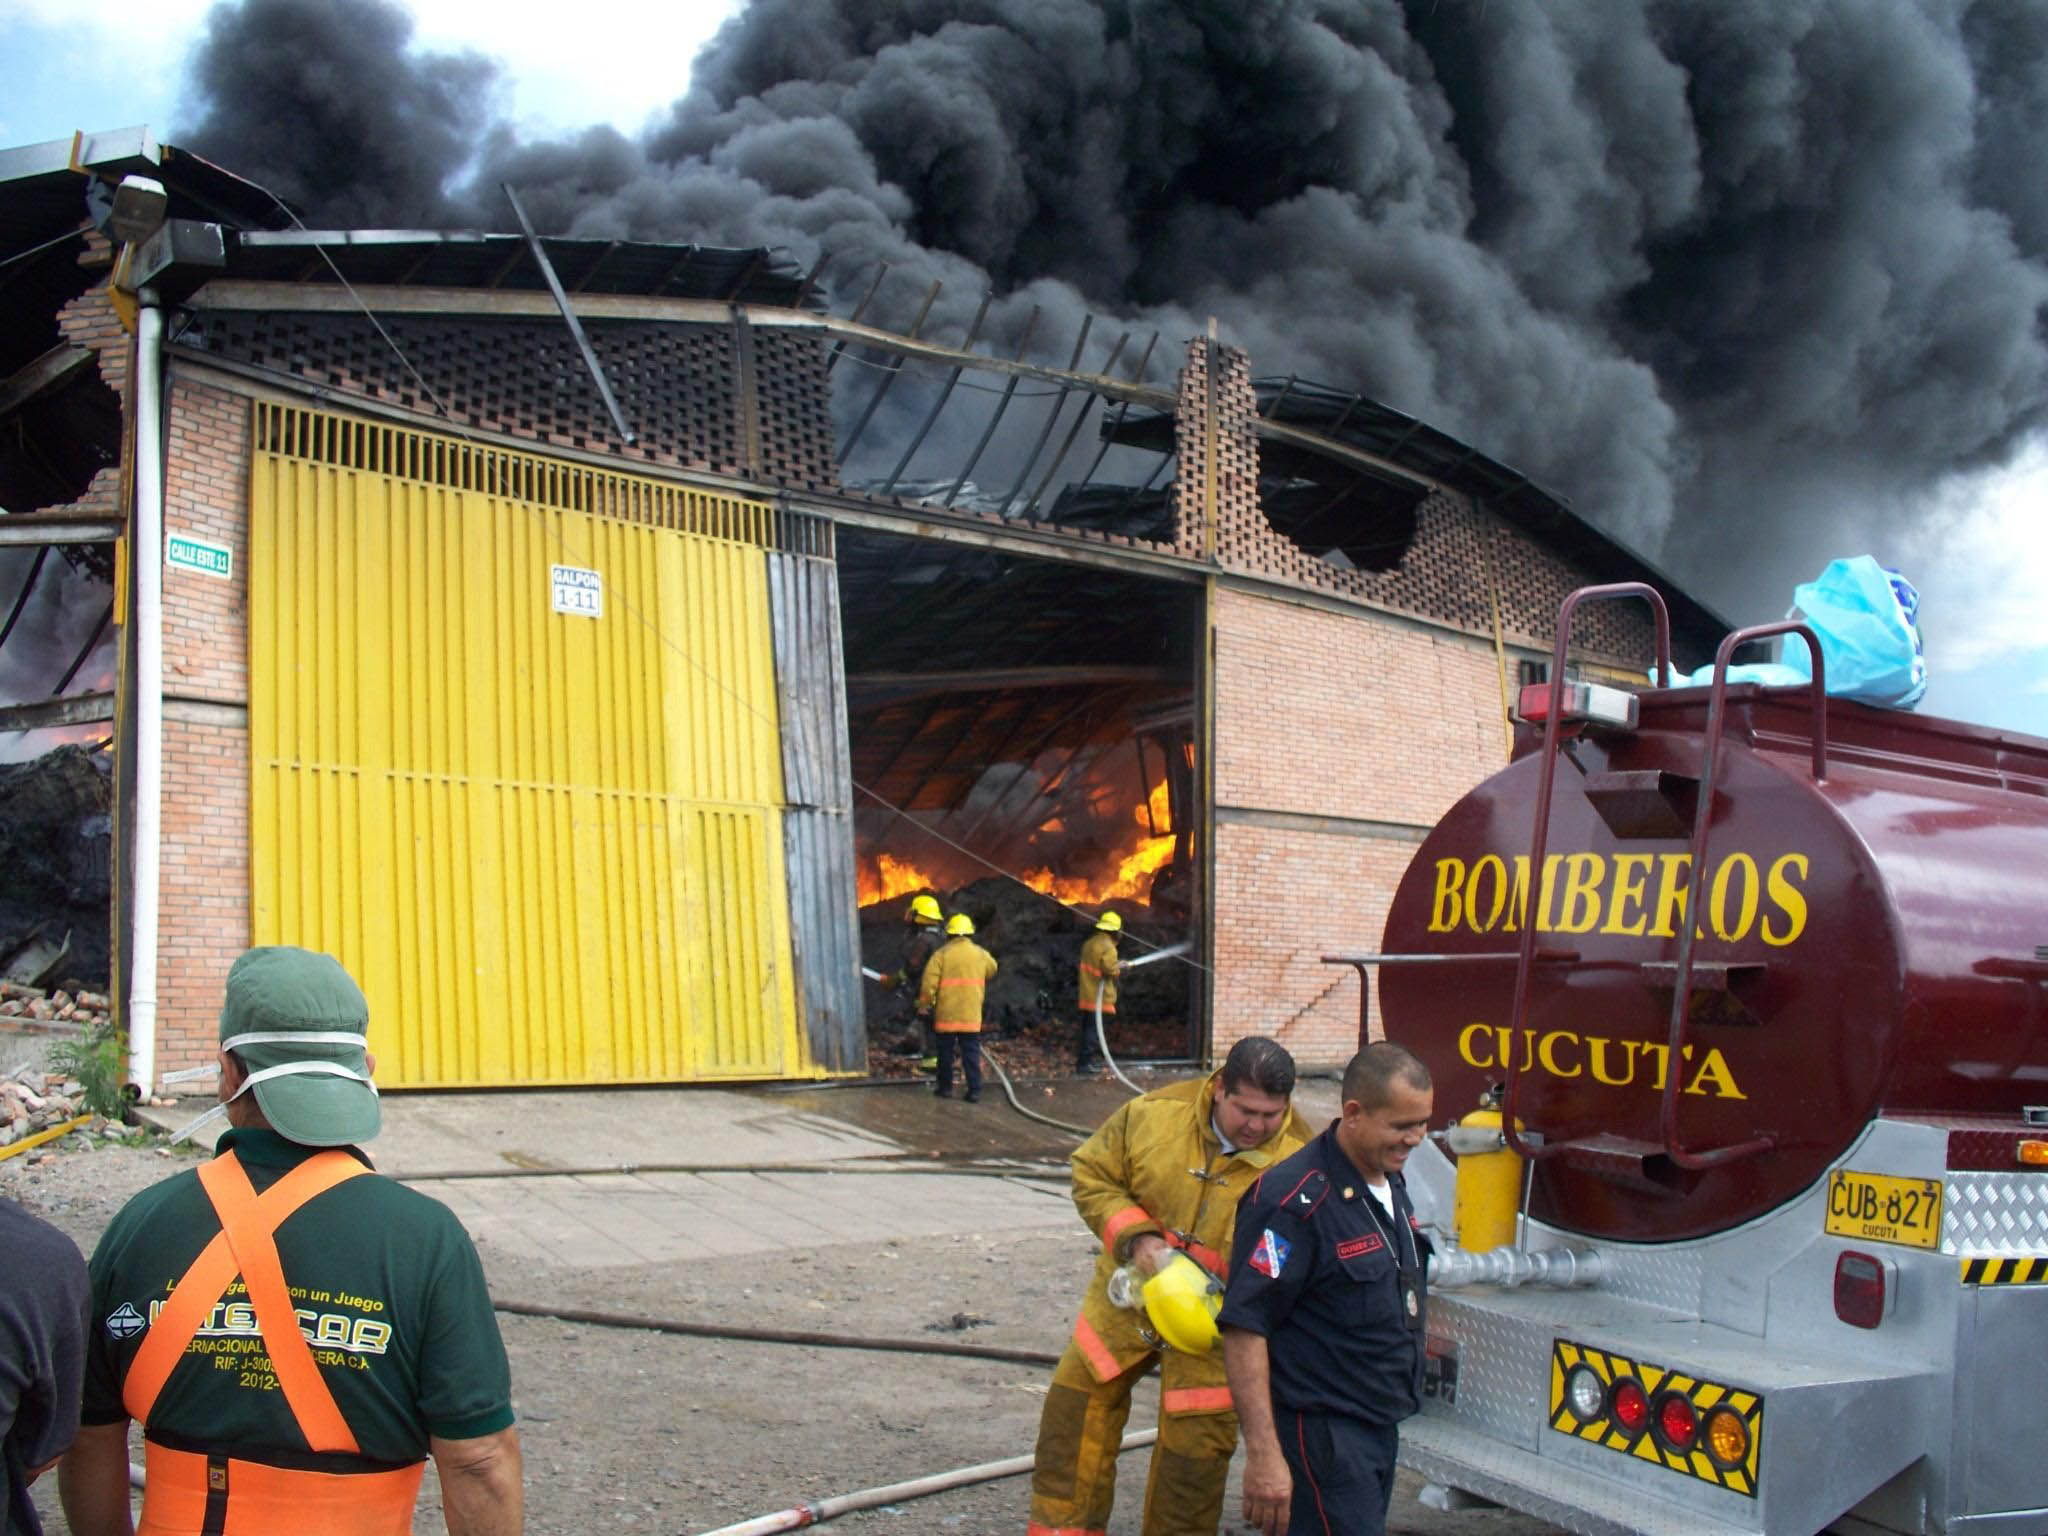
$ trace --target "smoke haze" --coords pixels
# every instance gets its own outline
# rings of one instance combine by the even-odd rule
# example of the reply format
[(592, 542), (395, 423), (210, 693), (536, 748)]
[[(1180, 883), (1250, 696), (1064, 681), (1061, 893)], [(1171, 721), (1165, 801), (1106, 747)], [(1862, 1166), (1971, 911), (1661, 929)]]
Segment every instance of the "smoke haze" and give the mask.
[(1178, 340), (1215, 317), (1262, 374), (1292, 373), (1365, 391), (1521, 470), (1739, 619), (1772, 617), (1829, 556), (1932, 547), (1916, 512), (1951, 475), (2000, 463), (2041, 426), (2048, 399), (2048, 188), (2032, 157), (2048, 126), (2048, 4), (2041, 0), (1568, 0), (755, 0), (697, 59), (688, 92), (642, 137), (599, 126), (562, 141), (528, 142), (494, 117), (492, 64), (409, 49), (410, 21), (384, 0), (250, 0), (215, 10), (193, 70), (201, 110), (177, 141), (281, 192), (314, 224), (509, 226), (499, 182), (512, 181), (542, 230), (581, 236), (780, 246), (806, 268), (830, 253), (823, 281), (843, 313), (891, 262), (870, 318), (904, 325), (934, 277), (946, 284), (925, 333), (959, 340), (985, 288), (999, 295), (983, 336), (1005, 349), (1040, 305), (1040, 343), (1064, 350), (1085, 313)]

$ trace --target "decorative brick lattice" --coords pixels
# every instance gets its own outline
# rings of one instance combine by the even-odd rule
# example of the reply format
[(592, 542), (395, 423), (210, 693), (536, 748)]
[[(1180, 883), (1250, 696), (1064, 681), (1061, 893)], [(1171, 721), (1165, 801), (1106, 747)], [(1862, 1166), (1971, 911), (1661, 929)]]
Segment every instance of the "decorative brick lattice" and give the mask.
[[(1289, 540), (1269, 523), (1258, 501), (1257, 403), (1246, 353), (1199, 338), (1191, 342), (1180, 380), (1176, 417), (1180, 470), (1176, 481), (1175, 550), (1197, 560), (1209, 553), (1206, 520), (1208, 371), (1211, 349), (1217, 355), (1214, 561), (1222, 568), (1364, 601), (1489, 637), (1493, 634), (1496, 601), (1503, 639), (1549, 650), (1559, 606), (1570, 591), (1597, 579), (1454, 492), (1431, 491), (1417, 508), (1415, 538), (1394, 570), (1377, 572), (1337, 567)], [(1608, 603), (1585, 609), (1574, 623), (1574, 649), (1647, 666), (1653, 654), (1653, 628), (1641, 604)]]
[(756, 332), (754, 339), (760, 466), (748, 466), (735, 333), (725, 326), (612, 321), (586, 322), (586, 332), (637, 443), (621, 445), (575, 341), (560, 322), (400, 315), (383, 322), (397, 351), (362, 317), (282, 312), (208, 312), (178, 339), (188, 346), (435, 417), (445, 409), (452, 424), (525, 438), (536, 444), (605, 453), (630, 461), (705, 470), (801, 488), (825, 488), (836, 484), (823, 349), (813, 339)]

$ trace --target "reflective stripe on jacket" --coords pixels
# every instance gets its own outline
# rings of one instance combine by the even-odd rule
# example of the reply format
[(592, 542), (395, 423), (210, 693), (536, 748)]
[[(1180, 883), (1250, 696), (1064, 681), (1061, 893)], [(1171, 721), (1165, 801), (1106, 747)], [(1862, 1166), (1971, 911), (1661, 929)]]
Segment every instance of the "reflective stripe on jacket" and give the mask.
[[(297, 1319), (273, 1234), (289, 1216), (330, 1189), (371, 1171), (338, 1149), (307, 1158), (258, 1196), (232, 1149), (199, 1168), (198, 1177), (222, 1227), (171, 1289), (123, 1379), (123, 1406), (145, 1430), (146, 1486), (139, 1536), (182, 1536), (201, 1531), (237, 1536), (284, 1530), (295, 1536), (406, 1536), (425, 1463), (358, 1473), (319, 1472), (273, 1465), (218, 1449), (173, 1448), (148, 1439), (150, 1412), (193, 1339), (238, 1276), (242, 1281), (285, 1407), (310, 1450), (354, 1455), (360, 1447), (327, 1386)], [(212, 1365), (207, 1357), (193, 1360), (195, 1370)]]
[(1085, 1013), (1093, 1013), (1099, 984), (1101, 997), (1101, 1010), (1105, 1015), (1114, 1014), (1118, 995), (1119, 958), (1115, 942), (1107, 932), (1095, 932), (1083, 945), (1079, 959), (1079, 1004)]
[(963, 935), (952, 938), (935, 953), (925, 968), (919, 995), (919, 1009), (932, 1011), (934, 1030), (944, 1033), (977, 1033), (981, 1030), (986, 984), (997, 972), (997, 961), (970, 938)]
[[(1098, 1380), (1108, 1380), (1159, 1349), (1140, 1332), (1143, 1312), (1114, 1306), (1107, 1296), (1108, 1280), (1139, 1236), (1152, 1232), (1185, 1250), (1221, 1281), (1226, 1275), (1237, 1201), (1263, 1171), (1303, 1146), (1314, 1133), (1291, 1107), (1279, 1131), (1261, 1146), (1224, 1154), (1210, 1120), (1220, 1072), (1153, 1091), (1122, 1105), (1072, 1156), (1072, 1194), (1079, 1213), (1104, 1243), (1074, 1328), (1074, 1342)], [(1168, 1349), (1160, 1351), (1169, 1412), (1225, 1412), (1229, 1406), (1221, 1349), (1199, 1358)]]

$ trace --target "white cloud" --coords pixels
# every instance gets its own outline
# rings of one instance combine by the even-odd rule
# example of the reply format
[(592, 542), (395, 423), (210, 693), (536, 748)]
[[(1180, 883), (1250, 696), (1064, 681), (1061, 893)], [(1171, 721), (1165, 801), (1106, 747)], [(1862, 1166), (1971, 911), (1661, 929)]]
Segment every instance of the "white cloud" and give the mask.
[(540, 131), (559, 133), (607, 121), (632, 134), (686, 90), (691, 62), (722, 22), (741, 8), (741, 0), (580, 0), (572, 16), (558, 8), (502, 5), (491, 0), (412, 0), (416, 45), (438, 51), (471, 48), (503, 63), (514, 117)]
[(2048, 651), (2048, 538), (2041, 532), (2048, 509), (2048, 440), (2035, 440), (2004, 468), (1954, 479), (1940, 491), (1908, 556), (1914, 566), (1906, 572), (1922, 590), (1922, 625), (1931, 669), (1972, 670), (2003, 658)]

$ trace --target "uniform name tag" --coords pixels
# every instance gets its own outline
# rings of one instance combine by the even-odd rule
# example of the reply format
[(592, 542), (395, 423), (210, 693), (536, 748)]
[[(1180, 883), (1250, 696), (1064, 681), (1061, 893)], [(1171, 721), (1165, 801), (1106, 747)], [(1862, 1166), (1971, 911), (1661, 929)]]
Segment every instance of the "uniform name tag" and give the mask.
[(1350, 1259), (1379, 1251), (1386, 1246), (1383, 1241), (1376, 1233), (1340, 1242), (1335, 1249), (1339, 1259)]

